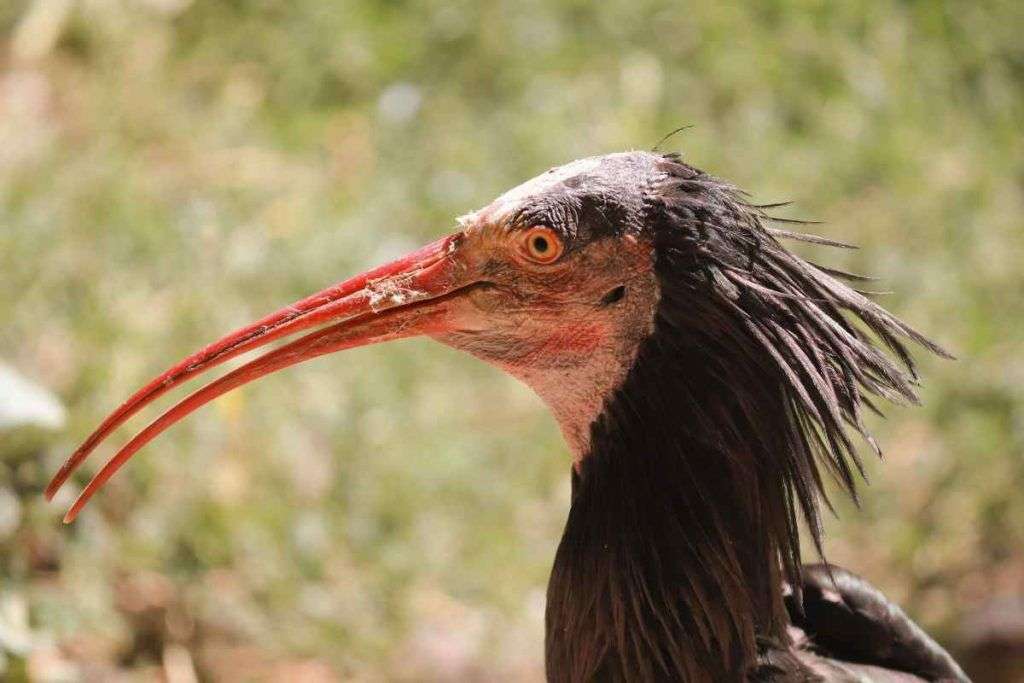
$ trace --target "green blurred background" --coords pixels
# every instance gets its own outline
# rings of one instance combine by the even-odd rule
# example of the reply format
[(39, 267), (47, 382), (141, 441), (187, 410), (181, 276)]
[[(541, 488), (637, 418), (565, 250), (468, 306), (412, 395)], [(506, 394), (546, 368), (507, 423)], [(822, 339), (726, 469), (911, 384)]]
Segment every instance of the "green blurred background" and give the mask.
[(59, 517), (86, 476), (76, 477), (52, 506), (39, 495), (50, 473), (105, 414), (154, 373), (233, 327), (453, 228), (453, 219), (534, 174), (577, 157), (651, 145), (680, 124), (695, 125), (664, 146), (768, 201), (794, 200), (789, 216), (824, 220), (819, 232), (863, 245), (860, 251), (816, 255), (828, 263), (882, 276), (883, 303), (957, 353), (958, 363), (922, 357), (924, 408), (894, 408), (874, 425), (887, 457), (872, 465), (861, 511), (843, 504), (829, 524), (828, 556), (872, 579), (966, 661), (980, 682), (1023, 679), (1024, 630), (1024, 3), (1006, 1), (681, 3), (664, 0), (487, 0), (483, 2), (341, 0), (4, 0), (0, 5), (0, 360), (61, 398), (68, 420), (17, 438), (0, 435), (0, 669), (5, 680), (540, 680), (545, 582), (568, 506), (568, 457), (552, 420), (530, 391), (469, 357), (420, 339), (351, 352), (287, 371), (222, 399), (148, 447), (70, 528)]

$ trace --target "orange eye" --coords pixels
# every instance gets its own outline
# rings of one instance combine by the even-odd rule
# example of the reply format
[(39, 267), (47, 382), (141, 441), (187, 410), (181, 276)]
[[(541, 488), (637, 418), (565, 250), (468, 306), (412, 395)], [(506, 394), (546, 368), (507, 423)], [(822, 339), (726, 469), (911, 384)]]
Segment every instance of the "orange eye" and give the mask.
[(552, 263), (562, 255), (564, 248), (562, 241), (555, 231), (549, 228), (541, 226), (537, 226), (528, 229), (522, 233), (520, 240), (520, 248), (526, 258), (531, 261), (542, 264)]

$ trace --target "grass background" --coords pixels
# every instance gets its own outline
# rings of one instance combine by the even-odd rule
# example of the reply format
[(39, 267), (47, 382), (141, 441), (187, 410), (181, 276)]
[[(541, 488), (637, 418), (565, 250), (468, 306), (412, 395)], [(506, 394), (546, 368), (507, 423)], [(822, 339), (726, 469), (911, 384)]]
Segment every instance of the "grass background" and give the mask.
[(790, 216), (825, 220), (820, 232), (863, 247), (821, 259), (883, 278), (884, 304), (957, 353), (956, 364), (922, 357), (924, 408), (895, 408), (875, 424), (887, 462), (871, 463), (861, 511), (844, 504), (829, 525), (828, 554), (876, 582), (945, 643), (969, 657), (991, 609), (1024, 601), (1024, 105), (1024, 5), (1016, 1), (679, 3), (666, 0), (371, 1), (367, 0), (8, 0), (0, 4), (0, 357), (58, 394), (69, 408), (69, 424), (42, 451), (9, 455), (0, 465), (0, 492), (18, 513), (0, 537), (0, 660), (9, 680), (540, 680), (544, 587), (568, 505), (568, 458), (552, 420), (528, 390), (468, 357), (421, 339), (355, 351), (292, 370), (225, 397), (147, 448), (70, 528), (58, 523), (64, 505), (45, 505), (38, 495), (50, 473), (103, 416), (147, 378), (211, 339), (283, 304), (452, 229), (454, 218), (540, 171), (580, 156), (650, 146), (680, 124), (695, 125), (665, 146), (769, 201), (794, 200)]

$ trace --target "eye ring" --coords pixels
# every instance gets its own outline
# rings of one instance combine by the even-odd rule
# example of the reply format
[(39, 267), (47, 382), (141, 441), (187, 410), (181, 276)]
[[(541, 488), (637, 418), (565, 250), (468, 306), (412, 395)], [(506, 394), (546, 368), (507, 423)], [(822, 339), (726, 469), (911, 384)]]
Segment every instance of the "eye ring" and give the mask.
[(532, 262), (540, 264), (550, 264), (557, 260), (564, 251), (564, 245), (558, 234), (553, 230), (545, 226), (534, 226), (522, 232), (519, 241), (519, 248), (524, 258)]

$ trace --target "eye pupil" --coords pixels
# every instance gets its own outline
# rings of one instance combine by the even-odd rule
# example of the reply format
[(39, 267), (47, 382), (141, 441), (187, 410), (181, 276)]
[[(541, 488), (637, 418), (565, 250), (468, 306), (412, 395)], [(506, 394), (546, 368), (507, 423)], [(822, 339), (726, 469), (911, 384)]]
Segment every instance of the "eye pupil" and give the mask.
[(553, 263), (561, 256), (564, 248), (560, 238), (552, 229), (544, 226), (535, 226), (517, 236), (516, 248), (522, 256), (535, 263), (547, 265)]

